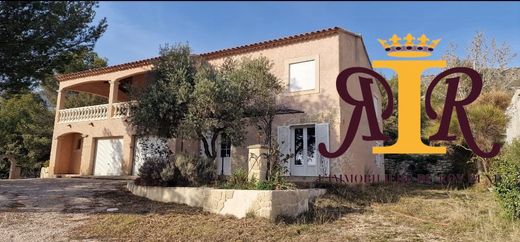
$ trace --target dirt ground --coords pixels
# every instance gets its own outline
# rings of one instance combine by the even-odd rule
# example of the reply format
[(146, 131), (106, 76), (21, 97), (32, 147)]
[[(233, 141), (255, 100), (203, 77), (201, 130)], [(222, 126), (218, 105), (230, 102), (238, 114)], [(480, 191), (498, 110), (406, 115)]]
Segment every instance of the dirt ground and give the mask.
[(109, 193), (125, 193), (122, 189), (125, 183), (121, 181), (83, 179), (21, 179), (19, 180), (0, 180), (0, 236), (0, 241), (61, 241), (68, 240), (70, 231), (73, 231), (90, 219), (95, 214), (103, 213), (109, 208), (119, 206), (122, 202), (103, 195)]
[[(159, 203), (131, 195), (124, 187), (125, 182), (87, 179), (34, 179), (35, 180), (0, 181), (0, 241), (193, 241), (520, 241), (520, 222), (511, 221), (504, 218), (491, 192), (484, 189), (470, 189), (456, 190), (439, 187), (431, 187), (396, 185), (371, 186), (364, 189), (344, 188), (330, 189), (330, 193), (318, 199), (310, 211), (296, 218), (281, 218), (275, 222), (257, 218), (236, 219), (232, 217), (212, 214), (183, 205)], [(107, 212), (108, 208), (118, 208), (113, 212)]]

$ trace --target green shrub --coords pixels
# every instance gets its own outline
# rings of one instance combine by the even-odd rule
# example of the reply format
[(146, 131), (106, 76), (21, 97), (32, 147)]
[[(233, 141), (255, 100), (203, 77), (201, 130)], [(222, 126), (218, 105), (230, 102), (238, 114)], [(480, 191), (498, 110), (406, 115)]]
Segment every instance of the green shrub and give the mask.
[(139, 179), (138, 181), (139, 185), (150, 186), (159, 186), (163, 185), (163, 182), (161, 174), (164, 168), (166, 167), (167, 161), (165, 158), (157, 157), (149, 157), (145, 159), (143, 164), (139, 169), (139, 174), (138, 172)]
[(247, 171), (241, 168), (239, 168), (234, 171), (224, 184), (222, 184), (222, 188), (227, 189), (254, 189), (255, 185), (255, 180), (249, 181)]
[(237, 185), (243, 185), (248, 183), (248, 174), (246, 170), (241, 168), (239, 168), (235, 170), (229, 178), (228, 181), (230, 184)]
[(209, 184), (213, 182), (215, 178), (215, 167), (214, 162), (206, 158), (197, 155), (185, 154), (177, 154), (175, 161), (175, 165), (178, 169), (182, 178), (185, 179), (184, 182), (194, 186), (205, 185)]
[(509, 216), (515, 219), (520, 219), (520, 140), (515, 140), (512, 144), (507, 147), (504, 147), (500, 156), (496, 158), (493, 164), (493, 170), (495, 174), (496, 181), (494, 190), (501, 205)]
[(197, 186), (209, 184), (215, 179), (214, 171), (215, 171), (213, 163), (207, 159), (194, 155), (180, 154), (176, 156), (158, 157), (152, 157), (146, 158), (143, 164), (139, 170), (139, 180), (137, 181), (140, 185), (151, 186)]
[(261, 181), (256, 184), (256, 189), (259, 190), (274, 190), (275, 188), (275, 184), (271, 183), (273, 182), (265, 181)]
[(275, 141), (273, 141), (268, 153), (266, 157), (270, 165), (267, 174), (267, 181), (258, 183), (257, 185), (257, 189), (262, 190), (282, 190), (293, 189), (296, 187), (295, 184), (286, 181), (285, 175), (288, 171), (288, 165), (290, 161), (295, 155), (290, 155), (284, 154), (280, 151), (278, 143)]

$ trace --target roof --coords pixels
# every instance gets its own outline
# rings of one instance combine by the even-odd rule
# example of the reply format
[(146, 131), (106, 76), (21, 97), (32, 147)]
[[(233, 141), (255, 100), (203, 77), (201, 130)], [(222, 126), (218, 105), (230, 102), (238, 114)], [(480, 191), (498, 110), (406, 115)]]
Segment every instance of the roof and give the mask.
[[(316, 31), (299, 34), (271, 40), (251, 44), (204, 53), (198, 55), (208, 60), (246, 53), (266, 49), (317, 39), (326, 37), (340, 33), (346, 33), (358, 37), (362, 37), (359, 35), (345, 30), (339, 27), (335, 27), (331, 28)], [(74, 79), (96, 75), (118, 71), (149, 65), (158, 60), (159, 60), (159, 57), (152, 58), (126, 63), (105, 67), (70, 73), (56, 76), (57, 81), (62, 81)]]

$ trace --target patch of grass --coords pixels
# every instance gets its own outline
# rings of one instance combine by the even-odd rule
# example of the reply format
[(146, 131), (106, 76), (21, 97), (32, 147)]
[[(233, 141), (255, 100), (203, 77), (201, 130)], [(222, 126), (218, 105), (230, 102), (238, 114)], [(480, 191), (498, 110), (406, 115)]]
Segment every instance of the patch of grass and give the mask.
[[(188, 240), (247, 241), (317, 241), (351, 240), (358, 241), (470, 241), (518, 241), (520, 237), (520, 222), (508, 220), (502, 213), (491, 192), (482, 189), (472, 188), (461, 190), (447, 189), (442, 187), (414, 186), (406, 186), (402, 185), (378, 185), (362, 187), (337, 187), (329, 188), (329, 193), (317, 199), (309, 211), (295, 218), (281, 217), (274, 223), (265, 219), (249, 216), (243, 219), (237, 219), (227, 216), (220, 216), (182, 205), (170, 204), (163, 204), (137, 199), (140, 206), (150, 206), (155, 208), (143, 213), (134, 213), (123, 207), (120, 213), (112, 214), (108, 213), (98, 214), (79, 230), (76, 239), (94, 239), (124, 241)], [(125, 200), (130, 201), (136, 198), (126, 196)], [(125, 205), (135, 208), (135, 205)]]

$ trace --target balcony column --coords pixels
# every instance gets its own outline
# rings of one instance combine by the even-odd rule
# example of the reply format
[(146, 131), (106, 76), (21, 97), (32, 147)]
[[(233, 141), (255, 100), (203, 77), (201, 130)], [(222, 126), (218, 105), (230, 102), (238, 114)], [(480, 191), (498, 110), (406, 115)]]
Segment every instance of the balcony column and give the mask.
[(119, 86), (119, 82), (116, 80), (113, 80), (109, 81), (110, 85), (108, 103), (108, 110), (107, 108), (108, 114), (108, 118), (109, 118), (113, 117), (114, 113), (114, 111), (113, 104), (118, 102), (118, 96)]
[(64, 95), (66, 91), (61, 89), (57, 91), (57, 98), (55, 110), (55, 122), (56, 124), (59, 120), (59, 111), (63, 109), (65, 101), (65, 95)]

